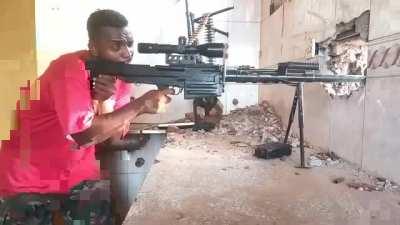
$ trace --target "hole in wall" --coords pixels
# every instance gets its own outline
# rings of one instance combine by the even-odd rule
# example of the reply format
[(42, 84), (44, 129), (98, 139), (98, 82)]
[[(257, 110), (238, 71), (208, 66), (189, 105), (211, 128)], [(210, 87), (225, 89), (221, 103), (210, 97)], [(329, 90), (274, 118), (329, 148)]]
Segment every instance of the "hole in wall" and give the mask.
[[(315, 53), (318, 53), (322, 73), (341, 75), (366, 75), (368, 64), (368, 38), (369, 30), (370, 12), (367, 10), (357, 17), (347, 22), (342, 22), (336, 25), (336, 31), (335, 35), (322, 42), (316, 43), (315, 47), (316, 49)], [(326, 91), (333, 97), (338, 96), (349, 97), (356, 91), (360, 90), (363, 86), (363, 82), (337, 82), (323, 84)]]

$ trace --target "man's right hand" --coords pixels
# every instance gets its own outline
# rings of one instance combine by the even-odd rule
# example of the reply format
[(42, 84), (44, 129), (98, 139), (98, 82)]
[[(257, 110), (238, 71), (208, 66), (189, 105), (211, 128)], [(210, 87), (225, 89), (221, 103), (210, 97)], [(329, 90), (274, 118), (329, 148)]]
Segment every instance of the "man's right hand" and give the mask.
[(153, 90), (149, 91), (140, 97), (134, 100), (136, 104), (139, 104), (141, 109), (139, 113), (146, 113), (153, 114), (163, 112), (165, 111), (165, 105), (169, 103), (171, 101), (171, 97), (168, 96), (175, 93), (173, 89), (165, 89), (163, 90)]

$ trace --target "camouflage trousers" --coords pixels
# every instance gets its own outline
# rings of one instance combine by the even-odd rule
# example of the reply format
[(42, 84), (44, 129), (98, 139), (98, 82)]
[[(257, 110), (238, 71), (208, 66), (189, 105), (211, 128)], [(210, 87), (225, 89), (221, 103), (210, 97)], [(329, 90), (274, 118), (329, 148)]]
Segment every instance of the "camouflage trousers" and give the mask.
[(33, 194), (29, 193), (16, 195), (16, 196), (4, 199), (0, 199), (0, 225), (89, 225), (113, 225), (110, 196), (109, 181), (103, 180), (99, 181), (85, 181), (74, 187), (68, 195), (52, 194)]

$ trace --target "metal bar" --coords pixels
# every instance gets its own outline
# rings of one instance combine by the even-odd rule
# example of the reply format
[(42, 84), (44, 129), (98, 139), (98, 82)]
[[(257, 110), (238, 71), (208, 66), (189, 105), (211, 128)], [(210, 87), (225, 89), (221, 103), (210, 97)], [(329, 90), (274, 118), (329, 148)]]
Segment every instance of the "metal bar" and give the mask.
[[(234, 82), (247, 83), (245, 82), (254, 83), (260, 83), (279, 82), (283, 81), (292, 82), (357, 82), (365, 80), (365, 76), (361, 75), (318, 75), (320, 74), (314, 75), (287, 75), (287, 76), (268, 74), (243, 74), (233, 75), (231, 70), (226, 72), (229, 73), (225, 77), (226, 82)], [(256, 71), (253, 72), (257, 73)]]
[(303, 83), (299, 83), (297, 84), (298, 100), (298, 118), (300, 138), (300, 161), (301, 163), (300, 168), (306, 168), (305, 163), (305, 159), (304, 140), (304, 124), (303, 105)]
[(192, 13), (190, 13), (190, 17), (191, 27), (191, 33), (193, 34), (195, 31), (194, 18), (194, 14)]
[[(216, 11), (209, 14), (207, 15), (210, 17), (224, 12), (234, 9), (233, 5), (232, 7), (229, 7)], [(202, 17), (199, 17), (193, 20), (193, 21), (197, 23), (203, 19), (204, 17), (205, 16), (200, 16)]]
[(298, 100), (298, 90), (297, 86), (295, 92), (294, 96), (293, 101), (289, 118), (288, 125), (286, 131), (285, 137), (284, 139), (284, 143), (287, 143), (289, 135), (294, 118), (297, 106)]
[(188, 0), (185, 0), (186, 13), (187, 29), (188, 36), (188, 40), (190, 40), (192, 35), (192, 27), (191, 16), (189, 11)]
[(215, 32), (219, 33), (227, 37), (229, 37), (229, 33), (216, 28), (212, 28)]
[(197, 101), (193, 101), (193, 109), (194, 123), (197, 124), (198, 124), (198, 123), (200, 120), (198, 112), (198, 108), (197, 108), (198, 106), (196, 102)]

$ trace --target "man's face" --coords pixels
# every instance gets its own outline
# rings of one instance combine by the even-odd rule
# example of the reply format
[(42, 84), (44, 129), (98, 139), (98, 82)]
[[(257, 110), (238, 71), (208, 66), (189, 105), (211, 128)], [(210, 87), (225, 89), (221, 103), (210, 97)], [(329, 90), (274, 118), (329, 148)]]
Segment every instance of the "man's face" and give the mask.
[(115, 62), (123, 62), (128, 63), (132, 60), (133, 52), (132, 48), (133, 44), (133, 40), (132, 35), (126, 28), (106, 27), (102, 27), (96, 40), (92, 40), (90, 44), (95, 50), (97, 55), (100, 59), (109, 60)]

